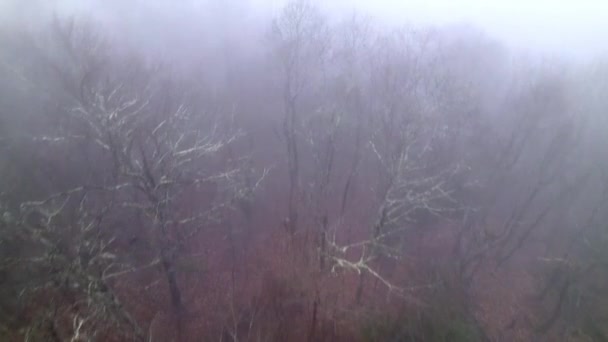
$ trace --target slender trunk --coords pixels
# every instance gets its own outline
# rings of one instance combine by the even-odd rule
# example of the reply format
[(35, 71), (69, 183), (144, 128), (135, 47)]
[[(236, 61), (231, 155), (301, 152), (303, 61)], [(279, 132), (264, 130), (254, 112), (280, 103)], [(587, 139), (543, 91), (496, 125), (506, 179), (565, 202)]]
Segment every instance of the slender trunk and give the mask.
[(296, 135), (297, 112), (296, 103), (296, 97), (293, 93), (292, 86), (293, 88), (290, 72), (288, 69), (288, 77), (286, 82), (285, 97), (285, 115), (283, 127), (286, 141), (287, 149), (289, 185), (288, 204), (288, 213), (287, 222), (285, 222), (285, 227), (290, 234), (294, 234), (297, 228), (297, 207), (296, 205), (298, 189), (299, 171), (299, 159)]
[(328, 219), (327, 214), (325, 214), (322, 220), (322, 230), (319, 237), (319, 244), (320, 248), (319, 255), (320, 259), (319, 260), (319, 266), (321, 271), (325, 270), (326, 260), (326, 245), (327, 233)]
[(563, 305), (567, 295), (568, 290), (570, 287), (571, 282), (568, 279), (563, 282), (558, 295), (558, 301), (551, 314), (548, 319), (543, 322), (537, 329), (537, 332), (541, 333), (545, 333), (552, 327), (559, 317), (561, 313)]
[(183, 308), (181, 292), (178, 285), (177, 278), (174, 265), (174, 261), (171, 255), (166, 251), (161, 252), (161, 261), (167, 282), (169, 287), (172, 309), (174, 315), (177, 335), (177, 342), (182, 341), (183, 329), (183, 320), (182, 318)]
[(314, 301), (313, 304), (313, 308), (311, 324), (307, 340), (310, 342), (315, 340), (316, 333), (317, 319), (317, 314), (319, 302), (319, 298), (317, 293), (317, 296)]
[(361, 304), (362, 295), (363, 291), (364, 283), (364, 273), (361, 273), (359, 277), (359, 280), (356, 293), (356, 304)]
[(351, 188), (351, 184), (353, 183), (358, 167), (360, 161), (361, 145), (361, 140), (362, 128), (360, 114), (361, 116), (361, 106), (359, 97), (357, 96), (356, 100), (357, 104), (357, 110), (354, 111), (357, 115), (357, 123), (355, 139), (355, 152), (352, 164), (348, 174), (346, 182), (343, 191), (341, 201), (340, 218), (343, 217), (346, 209), (347, 201)]

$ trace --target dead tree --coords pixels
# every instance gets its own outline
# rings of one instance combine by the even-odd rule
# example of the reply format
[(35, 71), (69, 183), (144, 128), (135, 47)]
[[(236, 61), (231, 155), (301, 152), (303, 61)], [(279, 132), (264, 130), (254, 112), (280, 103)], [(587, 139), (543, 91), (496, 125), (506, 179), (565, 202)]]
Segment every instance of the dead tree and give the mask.
[(287, 162), (289, 182), (288, 199), (288, 214), (284, 222), (286, 230), (291, 234), (295, 233), (298, 223), (298, 202), (301, 198), (300, 180), (301, 166), (299, 142), (301, 134), (302, 99), (307, 86), (311, 83), (311, 75), (315, 73), (315, 68), (321, 64), (325, 53), (327, 41), (327, 29), (323, 18), (318, 9), (307, 0), (295, 0), (287, 4), (278, 18), (274, 21), (272, 31), (272, 38), (277, 58), (280, 62), (281, 68), (284, 113), (282, 133), (287, 147)]
[[(99, 166), (101, 176), (94, 179), (101, 183), (85, 184), (68, 192), (84, 191), (90, 201), (104, 203), (103, 197), (90, 198), (92, 188), (110, 192), (111, 202), (105, 203), (111, 213), (119, 209), (142, 218), (141, 227), (133, 227), (131, 240), (143, 239), (153, 248), (152, 259), (144, 264), (109, 270), (101, 279), (119, 277), (140, 269), (158, 265), (167, 285), (178, 339), (182, 336), (185, 304), (179, 278), (178, 262), (183, 255), (184, 246), (211, 224), (217, 223), (225, 211), (230, 209), (237, 199), (252, 193), (243, 189), (238, 176), (239, 164), (225, 165), (218, 155), (241, 135), (218, 118), (202, 113), (192, 113), (187, 102), (185, 89), (165, 75), (160, 68), (143, 63), (136, 58), (108, 57), (104, 52), (110, 47), (95, 32), (73, 22), (63, 23), (56, 22), (52, 42), (59, 59), (49, 56), (49, 64), (62, 85), (59, 92), (65, 115), (60, 118), (61, 130), (48, 140), (71, 141), (76, 145), (91, 142), (90, 150), (86, 151)], [(76, 328), (80, 329), (85, 323), (75, 319)], [(197, 201), (201, 204), (192, 208), (191, 201)], [(109, 256), (101, 248), (102, 257)], [(122, 242), (127, 239), (123, 230)]]
[[(470, 283), (482, 264), (490, 258), (500, 265), (508, 261), (543, 224), (559, 205), (576, 199), (575, 192), (583, 187), (589, 174), (571, 177), (567, 174), (565, 165), (570, 162), (580, 135), (568, 110), (568, 103), (564, 102), (563, 84), (546, 74), (524, 85), (512, 88), (505, 104), (508, 132), (495, 132), (495, 136), (504, 137), (500, 146), (487, 145), (497, 149), (489, 163), (479, 164), (479, 175), (487, 175), (486, 179), (478, 179), (481, 196), (478, 203), (472, 204), (462, 223), (455, 251), (460, 257), (460, 274), (465, 284)], [(512, 187), (516, 179), (525, 181), (525, 186)]]
[[(20, 230), (19, 235), (29, 250), (36, 251), (25, 257), (13, 260), (14, 266), (23, 267), (31, 272), (32, 278), (23, 289), (24, 299), (28, 299), (37, 314), (24, 332), (26, 340), (50, 336), (56, 340), (85, 341), (119, 337), (128, 340), (142, 341), (146, 338), (140, 326), (129, 313), (113, 290), (110, 282), (117, 272), (132, 272), (134, 267), (127, 260), (117, 255), (114, 232), (109, 226), (113, 223), (110, 214), (115, 204), (111, 198), (116, 188), (90, 188), (80, 187), (52, 195), (44, 200), (21, 203), (21, 212), (15, 216), (16, 221), (6, 222)], [(36, 309), (37, 304), (45, 306), (45, 311)], [(155, 266), (155, 261), (147, 267)], [(107, 199), (102, 203), (99, 198)]]
[[(376, 166), (378, 171), (374, 191), (377, 198), (376, 215), (370, 223), (369, 238), (353, 243), (346, 244), (340, 243), (335, 230), (329, 237), (329, 256), (333, 264), (332, 271), (343, 269), (355, 271), (362, 276), (367, 273), (395, 293), (407, 296), (406, 286), (397, 285), (378, 270), (378, 259), (399, 259), (403, 251), (397, 242), (399, 237), (419, 224), (423, 215), (442, 216), (457, 206), (456, 199), (452, 197), (452, 178), (465, 169), (455, 160), (444, 160), (435, 153), (442, 145), (448, 143), (445, 126), (439, 111), (445, 99), (444, 94), (433, 85), (432, 66), (436, 61), (436, 52), (431, 37), (425, 34), (417, 35), (407, 32), (401, 32), (393, 36), (383, 37), (379, 40), (378, 57), (370, 78), (376, 88), (370, 107), (374, 114), (371, 129), (366, 131), (365, 161)], [(361, 298), (364, 277), (360, 277), (357, 300)], [(356, 251), (357, 259), (348, 258)]]

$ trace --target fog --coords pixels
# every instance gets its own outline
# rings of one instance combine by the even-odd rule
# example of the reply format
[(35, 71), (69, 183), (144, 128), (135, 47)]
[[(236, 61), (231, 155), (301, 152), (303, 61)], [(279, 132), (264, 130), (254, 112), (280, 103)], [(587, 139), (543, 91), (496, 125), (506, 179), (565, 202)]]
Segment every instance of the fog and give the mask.
[(529, 49), (539, 52), (553, 54), (563, 54), (572, 58), (588, 58), (600, 53), (606, 53), (608, 46), (604, 38), (608, 32), (608, 28), (606, 12), (607, 6), (604, 2), (595, 0), (573, 1), (524, 0), (506, 1), (490, 1), (470, 0), (394, 1), (390, 0), (372, 1), (359, 0), (355, 1), (333, 1), (334, 11), (338, 12), (351, 7), (364, 11), (392, 25), (399, 25), (405, 21), (431, 25), (470, 24), (480, 28), (495, 37), (518, 49)]
[[(327, 15), (334, 18), (342, 18), (356, 12), (372, 17), (379, 24), (389, 27), (394, 27), (407, 24), (442, 26), (454, 26), (471, 25), (500, 40), (511, 48), (576, 60), (585, 60), (608, 53), (608, 44), (605, 38), (608, 34), (608, 5), (599, 0), (563, 1), (535, 0), (493, 1), (469, 0), (416, 0), (408, 1), (386, 0), (373, 1), (361, 0), (332, 0), (318, 3)], [(23, 1), (5, 0), (0, 6), (3, 22), (11, 21), (35, 23), (43, 16), (53, 12), (68, 14), (84, 14), (107, 20), (112, 24), (132, 29), (143, 17), (152, 18), (158, 23), (165, 22), (177, 27), (190, 21), (196, 23), (220, 18), (223, 23), (232, 23), (232, 30), (238, 30), (245, 21), (262, 21), (279, 12), (286, 0), (215, 1), (216, 5), (201, 4), (196, 1), (182, 1), (175, 3), (160, 0), (148, 1), (97, 1), (91, 0)]]
[(360, 0), (186, 0), (182, 1), (0, 0), (0, 341), (608, 341), (608, 225), (608, 27), (607, 6), (600, 1)]

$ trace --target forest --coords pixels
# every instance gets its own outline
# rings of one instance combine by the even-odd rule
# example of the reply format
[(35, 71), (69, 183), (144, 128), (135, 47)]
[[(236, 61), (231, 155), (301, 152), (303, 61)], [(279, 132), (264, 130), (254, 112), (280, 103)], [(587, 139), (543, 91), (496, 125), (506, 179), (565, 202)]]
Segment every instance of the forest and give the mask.
[(392, 341), (415, 342), (514, 341), (608, 341), (608, 56), (579, 62), (514, 50), (476, 26), (406, 24), (390, 28), (363, 13), (349, 13), (337, 19), (312, 1), (291, 0), (275, 12), (264, 16), (236, 1), (180, 2), (142, 2), (131, 14), (128, 2), (113, 2), (114, 12), (96, 16), (60, 11), (0, 22), (0, 341), (127, 341), (156, 342), (217, 341)]

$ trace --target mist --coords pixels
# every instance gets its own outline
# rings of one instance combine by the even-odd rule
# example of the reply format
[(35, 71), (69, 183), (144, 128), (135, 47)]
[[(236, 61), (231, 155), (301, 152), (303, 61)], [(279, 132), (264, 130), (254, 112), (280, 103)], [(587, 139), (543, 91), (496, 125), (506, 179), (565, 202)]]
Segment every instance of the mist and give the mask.
[(608, 135), (608, 25), (601, 2), (495, 1), (364, 1), (262, 0), (48, 1), (0, 1), (0, 341), (606, 341), (608, 297)]

